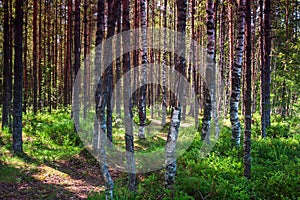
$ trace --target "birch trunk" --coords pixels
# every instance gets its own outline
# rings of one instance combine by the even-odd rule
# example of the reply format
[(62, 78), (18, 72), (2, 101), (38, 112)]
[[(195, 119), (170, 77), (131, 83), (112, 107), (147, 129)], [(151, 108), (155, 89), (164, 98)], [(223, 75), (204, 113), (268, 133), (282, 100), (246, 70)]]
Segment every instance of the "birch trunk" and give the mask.
[(241, 71), (243, 59), (244, 45), (244, 36), (245, 30), (244, 32), (245, 16), (245, 0), (239, 0), (238, 13), (238, 21), (237, 26), (238, 32), (236, 49), (234, 66), (231, 72), (231, 79), (232, 89), (230, 101), (230, 119), (232, 127), (232, 138), (234, 145), (238, 146), (240, 145), (241, 129), (238, 113), (240, 96), (241, 92)]
[[(132, 115), (132, 106), (131, 97), (130, 84), (131, 80), (130, 73), (130, 53), (127, 53), (123, 55), (123, 65), (124, 85), (124, 89), (123, 93), (124, 103), (124, 114), (126, 134), (125, 133), (126, 150), (126, 154), (127, 164), (129, 175), (129, 182), (128, 186), (130, 191), (135, 191), (136, 189), (136, 171), (134, 155), (134, 138), (133, 134)], [(122, 28), (123, 32), (130, 30), (129, 11), (129, 0), (123, 0), (123, 26)], [(130, 41), (127, 39), (131, 37), (128, 35), (124, 35), (123, 40), (124, 49), (129, 49)], [(124, 75), (129, 72), (129, 75)]]
[(148, 48), (147, 39), (147, 0), (141, 0), (140, 3), (141, 22), (142, 34), (142, 60), (141, 79), (142, 83), (141, 84), (141, 88), (140, 92), (141, 92), (140, 96), (139, 105), (139, 118), (140, 120), (138, 137), (141, 139), (145, 139), (145, 133), (144, 133), (146, 122), (146, 104), (147, 76), (148, 59), (147, 52), (147, 46)]

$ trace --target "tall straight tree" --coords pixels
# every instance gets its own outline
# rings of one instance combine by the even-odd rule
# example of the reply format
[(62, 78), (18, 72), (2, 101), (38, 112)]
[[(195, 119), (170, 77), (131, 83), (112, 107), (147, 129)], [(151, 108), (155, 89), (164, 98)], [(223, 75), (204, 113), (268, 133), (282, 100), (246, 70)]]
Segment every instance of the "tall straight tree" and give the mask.
[(38, 46), (37, 41), (37, 17), (38, 13), (37, 8), (38, 10), (37, 0), (34, 0), (33, 3), (33, 26), (33, 47), (33, 111), (35, 115), (37, 112), (37, 90), (38, 92), (37, 83), (37, 56), (38, 58), (37, 51)]
[(264, 71), (263, 69), (264, 75), (264, 95), (264, 103), (265, 101), (264, 112), (265, 122), (266, 128), (270, 127), (271, 124), (270, 119), (270, 112), (271, 108), (270, 101), (270, 95), (271, 75), (270, 61), (271, 45), (271, 1), (269, 0), (264, 0), (264, 29), (265, 27), (264, 36)]
[[(178, 80), (173, 80), (174, 82), (179, 81), (175, 84), (179, 87), (176, 87), (174, 92), (177, 99), (173, 98), (172, 105), (172, 114), (170, 128), (168, 134), (167, 141), (165, 149), (165, 163), (166, 167), (165, 178), (165, 184), (166, 188), (172, 189), (175, 181), (176, 171), (176, 146), (179, 130), (181, 118), (181, 103), (183, 99), (182, 89), (183, 87), (182, 77), (186, 76), (185, 75), (185, 69), (186, 65), (185, 54), (186, 49), (185, 45), (186, 41), (184, 37), (177, 35), (176, 42), (176, 48), (181, 52), (176, 57), (176, 63), (175, 68), (181, 76)], [(177, 17), (177, 31), (184, 35), (185, 35), (186, 31), (186, 18), (187, 0), (177, 0), (176, 3), (178, 12)]]
[(80, 59), (81, 51), (80, 22), (80, 0), (75, 0), (75, 17), (74, 36), (74, 50), (75, 56), (74, 69), (76, 81), (74, 85), (73, 92), (73, 104), (72, 109), (73, 113), (72, 113), (75, 125), (74, 129), (77, 131), (79, 124), (79, 114), (80, 110), (79, 101), (80, 82), (81, 77), (76, 77), (79, 76), (78, 72), (80, 68)]
[(146, 105), (147, 77), (147, 73), (148, 61), (147, 50), (148, 46), (147, 41), (147, 0), (141, 0), (140, 3), (141, 22), (142, 36), (142, 59), (141, 78), (142, 84), (140, 92), (139, 109), (139, 118), (140, 120), (138, 137), (141, 139), (145, 139), (145, 133), (144, 133), (146, 122)]
[(163, 56), (163, 61), (162, 78), (162, 92), (163, 96), (162, 105), (162, 126), (165, 126), (166, 124), (166, 119), (167, 99), (166, 82), (166, 74), (167, 56), (167, 49), (166, 51), (167, 43), (167, 30), (166, 32), (167, 26), (167, 0), (164, 0), (163, 14), (164, 22), (164, 32), (163, 39), (164, 43)]
[[(206, 75), (207, 81), (211, 82), (212, 80), (210, 79), (212, 71), (209, 70), (214, 67), (215, 57), (215, 20), (214, 18), (215, 14), (214, 1), (212, 0), (207, 0), (206, 3), (206, 10), (207, 14), (206, 18), (207, 34), (207, 64)], [(210, 127), (212, 110), (212, 106), (211, 95), (209, 89), (210, 86), (208, 82), (208, 84), (204, 84), (204, 114), (202, 122), (202, 140), (204, 140), (209, 143), (210, 137), (210, 131), (209, 133)]]
[[(95, 73), (95, 77), (97, 80), (96, 91), (95, 95), (96, 111), (97, 121), (95, 121), (94, 127), (95, 127), (93, 139), (93, 149), (95, 149), (99, 156), (100, 162), (101, 160), (100, 166), (101, 174), (105, 182), (106, 195), (106, 199), (113, 199), (113, 193), (114, 183), (109, 172), (108, 168), (106, 150), (106, 138), (107, 140), (106, 131), (106, 120), (105, 113), (107, 92), (106, 89), (107, 89), (105, 84), (102, 84), (103, 78), (99, 76), (102, 70), (101, 66), (102, 62), (102, 43), (104, 35), (105, 24), (104, 23), (104, 15), (105, 7), (104, 0), (98, 0), (97, 7), (97, 27), (96, 38)], [(100, 125), (100, 131), (99, 128), (99, 123)]]
[(241, 72), (243, 59), (244, 45), (244, 37), (245, 29), (244, 31), (245, 17), (245, 0), (239, 0), (238, 7), (238, 13), (237, 32), (238, 30), (237, 43), (235, 49), (235, 57), (234, 66), (231, 72), (231, 81), (232, 89), (230, 101), (230, 119), (232, 127), (232, 137), (234, 145), (239, 146), (240, 144), (241, 129), (240, 122), (238, 116), (239, 103), (241, 90)]
[(9, 81), (10, 82), (11, 81), (10, 72), (11, 71), (10, 66), (10, 44), (9, 36), (10, 38), (9, 29), (9, 11), (8, 0), (4, 0), (3, 3), (4, 14), (3, 31), (3, 58), (4, 62), (3, 77), (3, 91), (2, 98), (3, 96), (2, 103), (2, 128), (9, 126), (10, 105), (11, 104), (10, 100), (11, 92), (12, 92)]
[[(124, 118), (126, 134), (125, 133), (126, 152), (126, 156), (129, 175), (129, 181), (128, 186), (129, 190), (134, 191), (136, 190), (136, 171), (134, 155), (134, 138), (133, 134), (132, 115), (132, 110), (131, 93), (130, 84), (131, 80), (130, 73), (130, 53), (128, 52), (123, 55), (123, 64), (124, 86), (123, 94), (124, 104), (124, 114), (125, 118)], [(129, 49), (130, 45), (130, 37), (129, 32), (130, 28), (129, 11), (129, 0), (123, 0), (123, 24), (122, 31), (127, 33), (122, 35), (123, 45), (124, 49)]]
[(246, 30), (245, 34), (246, 40), (245, 47), (246, 45), (246, 52), (245, 56), (246, 60), (245, 63), (245, 67), (244, 71), (245, 73), (244, 79), (245, 77), (245, 83), (243, 93), (243, 99), (245, 108), (244, 137), (244, 176), (249, 179), (250, 179), (251, 162), (251, 131), (252, 113), (251, 104), (252, 106), (251, 99), (251, 89), (252, 85), (251, 80), (252, 73), (251, 72), (251, 48), (252, 43), (251, 38), (252, 40), (251, 25), (251, 3), (250, 1), (246, 1), (245, 13), (246, 23)]
[(13, 109), (13, 151), (16, 153), (23, 153), (22, 143), (22, 96), (23, 74), (23, 63), (22, 59), (23, 41), (23, 33), (22, 35), (23, 27), (23, 0), (16, 0), (15, 5), (15, 31), (14, 36), (15, 42), (14, 47), (15, 51), (14, 64), (14, 86)]

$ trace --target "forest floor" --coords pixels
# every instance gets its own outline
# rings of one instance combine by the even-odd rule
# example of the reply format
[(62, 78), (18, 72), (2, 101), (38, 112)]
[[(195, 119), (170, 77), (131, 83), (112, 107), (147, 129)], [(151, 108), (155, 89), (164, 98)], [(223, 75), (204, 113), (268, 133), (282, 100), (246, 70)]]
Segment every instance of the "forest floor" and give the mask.
[[(175, 195), (164, 188), (164, 170), (138, 175), (137, 193), (130, 193), (127, 188), (127, 174), (109, 169), (115, 184), (114, 194), (117, 199), (239, 199), (300, 199), (300, 186), (300, 134), (299, 117), (286, 120), (273, 118), (272, 129), (268, 130), (268, 139), (260, 139), (259, 132), (260, 124), (253, 124), (252, 153), (252, 177), (250, 181), (245, 179), (243, 175), (243, 148), (231, 148), (231, 130), (226, 121), (222, 129), (219, 140), (209, 156), (203, 158), (199, 155), (202, 144), (199, 134), (190, 129), (191, 123), (182, 123), (180, 134), (184, 133), (196, 135), (188, 150), (178, 159), (178, 166), (175, 185)], [(12, 138), (8, 130), (0, 130), (0, 199), (11, 199), (15, 200), (32, 199), (105, 199), (104, 187), (99, 164), (82, 145), (78, 145), (73, 123), (69, 117), (69, 113), (64, 111), (58, 111), (51, 114), (25, 115), (23, 122), (23, 145), (24, 155), (13, 155), (11, 148)], [(136, 151), (152, 152), (164, 148), (167, 129), (153, 134), (146, 133), (147, 142), (135, 140)], [(117, 145), (124, 146), (124, 127), (120, 127), (114, 120), (114, 139)], [(151, 120), (154, 129), (159, 125), (161, 121)], [(259, 118), (255, 114), (254, 119), (259, 123)]]
[[(60, 160), (41, 163), (35, 163), (35, 161), (30, 158), (25, 158), (25, 163), (18, 163), (15, 168), (12, 163), (1, 163), (0, 168), (0, 199), (19, 199), (17, 200), (26, 199), (85, 199), (92, 193), (98, 193), (104, 190), (103, 183), (101, 176), (99, 165), (84, 149), (81, 153), (73, 156), (69, 159), (65, 160)], [(119, 176), (119, 172), (115, 171), (111, 171), (111, 174), (114, 179)]]

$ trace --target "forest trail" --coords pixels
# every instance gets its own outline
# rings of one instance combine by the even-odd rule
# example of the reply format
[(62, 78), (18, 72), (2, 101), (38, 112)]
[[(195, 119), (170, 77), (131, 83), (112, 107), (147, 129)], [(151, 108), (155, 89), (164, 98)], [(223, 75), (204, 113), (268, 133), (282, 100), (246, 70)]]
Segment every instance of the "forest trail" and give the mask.
[[(0, 199), (19, 199), (17, 200), (28, 199), (86, 199), (92, 193), (98, 193), (104, 190), (103, 183), (101, 176), (99, 164), (84, 150), (79, 155), (75, 155), (67, 160), (61, 160), (50, 162), (45, 161), (45, 163), (37, 165), (33, 167), (29, 165), (23, 168), (11, 167), (10, 165), (0, 164), (2, 169), (0, 172)], [(120, 176), (119, 172), (111, 170), (111, 174), (114, 179)]]

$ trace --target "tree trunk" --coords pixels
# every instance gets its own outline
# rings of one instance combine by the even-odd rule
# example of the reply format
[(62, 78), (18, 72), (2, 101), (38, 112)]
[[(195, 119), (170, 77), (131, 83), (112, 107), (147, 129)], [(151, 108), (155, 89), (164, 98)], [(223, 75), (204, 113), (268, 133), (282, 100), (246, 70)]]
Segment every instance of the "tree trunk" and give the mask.
[(38, 91), (37, 84), (37, 56), (38, 58), (37, 51), (37, 47), (38, 49), (37, 42), (37, 0), (34, 0), (33, 3), (33, 111), (35, 115), (37, 112), (37, 89)]
[(271, 124), (270, 119), (270, 112), (271, 108), (270, 101), (270, 95), (271, 75), (270, 61), (271, 45), (271, 15), (271, 1), (269, 0), (265, 0), (264, 3), (264, 24), (265, 28), (264, 35), (264, 74), (264, 82), (265, 80), (264, 87), (264, 93), (265, 111), (264, 109), (265, 122), (266, 128), (270, 127)]
[(245, 109), (244, 136), (244, 176), (249, 179), (250, 179), (251, 172), (250, 174), (251, 166), (251, 124), (252, 120), (251, 105), (251, 55), (251, 47), (252, 43), (251, 38), (252, 38), (251, 29), (251, 3), (250, 1), (246, 1), (246, 11), (245, 9), (246, 17), (246, 33), (245, 31), (246, 42), (245, 47), (246, 45), (246, 59), (244, 73), (245, 71), (245, 83), (243, 93), (243, 97)]
[(167, 26), (167, 0), (164, 0), (164, 8), (163, 12), (164, 22), (164, 34), (163, 39), (164, 43), (163, 56), (163, 61), (162, 78), (162, 96), (163, 94), (162, 103), (162, 126), (165, 126), (166, 124), (166, 116), (167, 112), (166, 111), (167, 105), (166, 101), (167, 101), (166, 81), (166, 74), (167, 56), (167, 49), (166, 51), (167, 43), (167, 34), (166, 30)]
[(241, 70), (243, 61), (244, 43), (244, 38), (245, 10), (245, 0), (239, 0), (238, 11), (238, 21), (237, 26), (238, 32), (236, 49), (235, 56), (235, 60), (234, 67), (231, 72), (232, 90), (230, 101), (230, 119), (232, 126), (232, 134), (233, 144), (237, 146), (241, 145), (240, 144), (241, 129), (240, 122), (238, 116), (239, 104), (241, 89)]
[(9, 83), (11, 78), (10, 75), (10, 70), (11, 72), (10, 65), (10, 44), (9, 23), (9, 11), (8, 0), (4, 0), (3, 3), (4, 14), (3, 31), (3, 60), (4, 64), (3, 75), (3, 84), (2, 105), (2, 128), (9, 126), (10, 105), (11, 104), (10, 99), (11, 93), (12, 91)]
[(141, 94), (140, 93), (139, 108), (139, 117), (140, 121), (139, 126), (139, 130), (138, 137), (141, 139), (145, 139), (145, 134), (144, 132), (146, 124), (146, 101), (147, 81), (147, 70), (148, 64), (147, 47), (148, 49), (147, 38), (147, 11), (146, 6), (147, 8), (147, 0), (141, 0), (140, 3), (141, 22), (142, 34), (142, 60), (141, 77), (142, 85), (140, 90)]
[[(134, 155), (134, 135), (133, 137), (132, 112), (131, 92), (130, 85), (131, 80), (130, 73), (130, 52), (123, 54), (123, 65), (124, 87), (123, 95), (124, 105), (124, 117), (126, 134), (125, 135), (126, 149), (126, 153), (127, 165), (129, 174), (128, 181), (128, 187), (130, 191), (136, 191), (136, 171)], [(129, 11), (129, 0), (123, 0), (123, 22), (122, 31), (124, 32), (130, 30)], [(124, 34), (122, 40), (123, 38), (123, 49), (129, 49), (130, 43), (130, 34)]]
[(15, 37), (14, 39), (15, 43), (14, 50), (15, 48), (14, 69), (14, 87), (13, 110), (13, 118), (14, 116), (13, 123), (13, 151), (16, 153), (23, 153), (22, 143), (22, 101), (23, 67), (22, 59), (23, 41), (23, 33), (22, 35), (23, 27), (23, 0), (16, 0), (15, 7), (15, 31), (14, 35)]
[(259, 20), (260, 26), (260, 39), (259, 43), (260, 53), (260, 69), (261, 73), (260, 86), (260, 104), (261, 122), (261, 136), (264, 138), (266, 138), (266, 129), (265, 110), (265, 83), (264, 60), (264, 33), (265, 29), (264, 29), (263, 10), (263, 0), (260, 0), (259, 3), (260, 9)]
[[(185, 49), (186, 42), (185, 38), (177, 35), (176, 42), (176, 49), (180, 50), (180, 58), (177, 54), (175, 69), (182, 77), (177, 80), (173, 80), (173, 84), (179, 85), (173, 92), (177, 98), (176, 101), (174, 97), (171, 102), (172, 106), (172, 116), (170, 128), (168, 134), (167, 141), (165, 149), (165, 163), (166, 167), (165, 178), (165, 184), (166, 188), (173, 190), (174, 182), (175, 184), (176, 168), (176, 146), (180, 124), (181, 116), (181, 107), (182, 101), (184, 97), (182, 93), (183, 83), (181, 79), (185, 76), (185, 69), (186, 65), (185, 56), (186, 47)], [(186, 18), (187, 0), (177, 0), (176, 3), (178, 12), (177, 17), (177, 31), (184, 35), (185, 35), (186, 31)]]
[(79, 112), (80, 114), (79, 96), (81, 81), (80, 73), (78, 73), (80, 69), (80, 59), (81, 51), (80, 22), (80, 0), (75, 0), (75, 17), (74, 36), (74, 46), (75, 52), (74, 50), (75, 56), (74, 68), (75, 76), (75, 80), (73, 90), (73, 105), (72, 107), (73, 117), (75, 125), (74, 127), (74, 131), (77, 132), (79, 128)]

